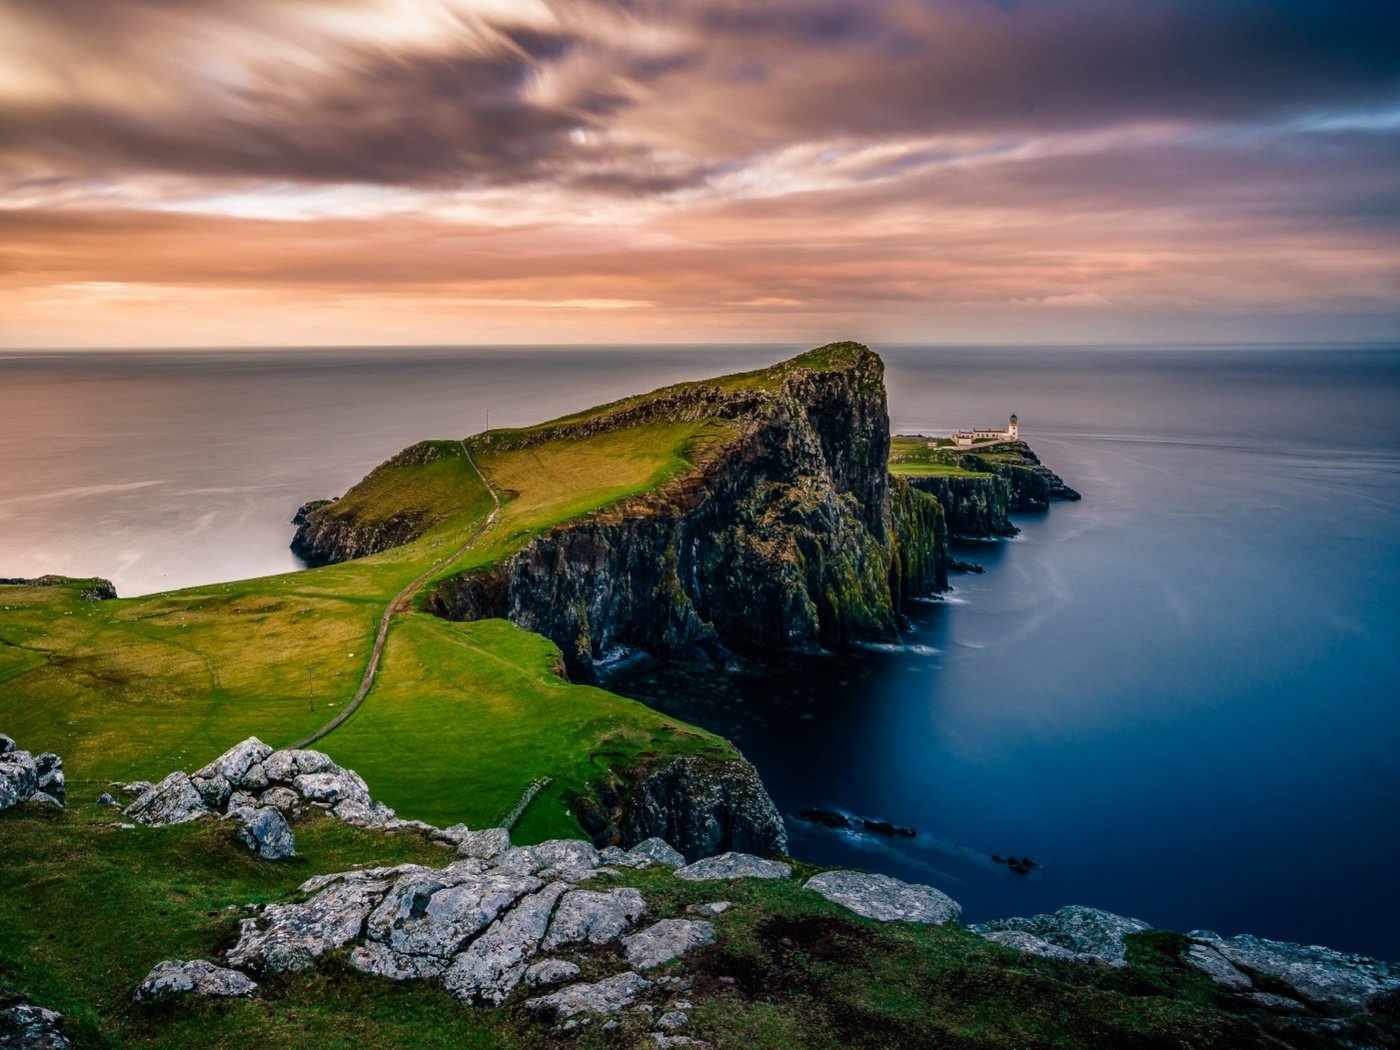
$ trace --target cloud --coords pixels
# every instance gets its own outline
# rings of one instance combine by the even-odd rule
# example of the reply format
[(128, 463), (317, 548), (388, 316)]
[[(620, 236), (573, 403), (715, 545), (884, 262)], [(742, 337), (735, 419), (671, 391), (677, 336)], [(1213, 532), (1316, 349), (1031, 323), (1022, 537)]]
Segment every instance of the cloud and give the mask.
[(1060, 322), (1285, 308), (1392, 316), (1400, 214), (1400, 8), (1381, 2), (1161, 0), (1114, 4), (1085, 0), (70, 0), (0, 0), (0, 309), (43, 336), (85, 318), (131, 318), (134, 339), (165, 310), (182, 321), (201, 295), (236, 307), (365, 319), (493, 314), (528, 327), (606, 316), (621, 324), (772, 325), (784, 338), (836, 323), (915, 331), (930, 317), (1056, 314)]

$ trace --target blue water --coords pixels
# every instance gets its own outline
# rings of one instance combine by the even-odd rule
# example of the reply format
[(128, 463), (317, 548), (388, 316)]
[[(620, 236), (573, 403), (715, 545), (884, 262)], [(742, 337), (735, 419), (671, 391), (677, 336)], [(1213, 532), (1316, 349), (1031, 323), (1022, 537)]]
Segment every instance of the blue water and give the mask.
[[(935, 433), (1020, 416), (1023, 436), (1085, 499), (1017, 520), (1023, 531), (1013, 542), (970, 545), (958, 555), (987, 565), (984, 576), (958, 576), (946, 601), (918, 606), (903, 648), (776, 661), (766, 670), (696, 679), (677, 668), (632, 668), (625, 688), (737, 739), (784, 809), (832, 806), (919, 829), (915, 841), (844, 835), (789, 820), (796, 855), (934, 882), (964, 904), (968, 921), (1084, 903), (1138, 916), (1166, 928), (1250, 932), (1400, 958), (1400, 915), (1394, 909), (1400, 842), (1400, 352), (1351, 348), (1162, 350), (1015, 349), (971, 350), (877, 347), (886, 359), (894, 429)], [(484, 425), (516, 426), (672, 381), (769, 363), (797, 347), (600, 348), (49, 354), (0, 356), (0, 575), (102, 573), (128, 594), (291, 569), (289, 512), (304, 499), (338, 493), (378, 462), (418, 438), (463, 436)], [(1021, 877), (990, 860), (991, 853), (1031, 856), (1041, 867)]]

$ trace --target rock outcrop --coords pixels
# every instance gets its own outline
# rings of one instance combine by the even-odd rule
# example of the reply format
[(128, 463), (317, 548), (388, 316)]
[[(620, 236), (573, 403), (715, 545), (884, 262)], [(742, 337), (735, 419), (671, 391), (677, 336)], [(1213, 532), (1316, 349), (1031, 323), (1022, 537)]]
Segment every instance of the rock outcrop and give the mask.
[(309, 810), (325, 811), (354, 826), (395, 830), (404, 826), (390, 808), (374, 801), (363, 779), (352, 770), (342, 768), (322, 752), (300, 749), (275, 750), (254, 737), (244, 740), (195, 773), (173, 772), (157, 784), (127, 785), (145, 789), (123, 812), (133, 821), (152, 826), (167, 826), (215, 816), (239, 823), (238, 839), (263, 859), (274, 860), (295, 855), (295, 838), (288, 821)]
[(972, 930), (991, 940), (1004, 943), (1021, 951), (1053, 958), (1082, 957), (1081, 961), (1096, 961), (1114, 967), (1126, 965), (1126, 937), (1152, 929), (1146, 922), (1096, 909), (1072, 904), (1053, 913), (1026, 918), (1009, 918), (971, 926)]
[[(620, 844), (626, 849), (658, 838), (691, 861), (732, 849), (764, 855), (786, 853), (788, 836), (781, 816), (751, 763), (740, 759), (727, 760), (688, 754), (658, 766), (624, 772), (622, 777), (597, 783), (592, 796), (576, 798), (574, 808), (582, 825), (598, 845)], [(659, 853), (649, 859), (668, 863)]]
[(0, 1046), (8, 1050), (70, 1050), (72, 1043), (62, 1032), (62, 1014), (27, 1002), (0, 1002)]
[(867, 918), (883, 921), (903, 921), (930, 924), (941, 924), (955, 919), (961, 914), (961, 905), (933, 887), (906, 883), (886, 876), (852, 871), (830, 871), (813, 876), (804, 887)]
[(66, 784), (62, 761), (56, 754), (45, 752), (35, 755), (19, 748), (15, 741), (7, 735), (0, 734), (0, 811), (25, 802), (63, 807), (66, 803)]
[(245, 975), (235, 970), (217, 966), (205, 960), (196, 959), (187, 961), (169, 960), (157, 964), (133, 993), (133, 1001), (154, 1000), (189, 994), (205, 997), (223, 998), (252, 996), (258, 989), (258, 985)]
[[(1327, 1013), (1345, 1015), (1368, 1012), (1384, 998), (1400, 992), (1400, 964), (1387, 963), (1366, 956), (1245, 935), (1223, 938), (1209, 931), (1193, 931), (1193, 944), (1187, 959), (1224, 987), (1240, 990), (1239, 981), (1262, 977), (1292, 990), (1294, 999)], [(1222, 969), (1212, 956), (1228, 963), (1234, 973)]]
[(424, 441), (405, 449), (377, 468), (340, 498), (312, 500), (299, 507), (291, 522), (298, 526), (290, 545), (294, 554), (310, 566), (330, 564), (367, 556), (408, 543), (422, 535), (450, 512), (451, 508), (421, 503), (412, 499), (383, 516), (375, 512), (385, 493), (393, 491), (402, 468), (418, 467), (449, 458), (461, 458), (464, 453), (459, 442)]
[(533, 440), (579, 437), (657, 420), (729, 420), (732, 436), (700, 457), (694, 470), (659, 490), (556, 527), (494, 566), (441, 581), (428, 598), (429, 609), (454, 620), (503, 617), (557, 642), (571, 677), (592, 679), (595, 661), (613, 650), (630, 649), (694, 659), (721, 659), (726, 648), (815, 649), (852, 640), (893, 637), (902, 598), (942, 586), (946, 578), (941, 512), (935, 500), (887, 476), (889, 436), (882, 361), (862, 346), (839, 343), (755, 375), (754, 382), (689, 384), (633, 400), (573, 423), (565, 421), (538, 431), (489, 434), (479, 440), (489, 449), (526, 447)]
[(910, 476), (906, 479), (910, 486), (933, 497), (943, 509), (948, 532), (952, 537), (978, 539), (1014, 536), (1020, 531), (1009, 519), (1008, 513), (1013, 507), (1011, 483), (1006, 477), (989, 474), (984, 476), (946, 475)]
[(676, 878), (688, 881), (727, 880), (738, 878), (783, 879), (790, 878), (792, 869), (788, 863), (772, 861), (740, 852), (729, 852), (717, 856), (707, 857), (675, 871)]
[(1034, 451), (1023, 441), (1001, 443), (993, 449), (962, 453), (957, 460), (962, 469), (994, 475), (1006, 481), (1009, 510), (1035, 510), (1047, 508), (1052, 500), (1076, 501), (1081, 498), (1079, 493), (1065, 484), (1059, 476), (1043, 465)]

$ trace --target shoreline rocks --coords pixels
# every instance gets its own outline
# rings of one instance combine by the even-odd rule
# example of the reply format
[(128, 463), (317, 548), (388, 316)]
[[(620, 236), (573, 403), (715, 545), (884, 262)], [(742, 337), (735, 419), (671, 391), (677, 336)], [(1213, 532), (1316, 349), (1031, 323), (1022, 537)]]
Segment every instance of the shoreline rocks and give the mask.
[(961, 906), (945, 894), (930, 886), (906, 883), (890, 877), (853, 871), (838, 870), (821, 873), (808, 880), (804, 887), (864, 917), (881, 921), (901, 921), (940, 925), (956, 919), (961, 913)]

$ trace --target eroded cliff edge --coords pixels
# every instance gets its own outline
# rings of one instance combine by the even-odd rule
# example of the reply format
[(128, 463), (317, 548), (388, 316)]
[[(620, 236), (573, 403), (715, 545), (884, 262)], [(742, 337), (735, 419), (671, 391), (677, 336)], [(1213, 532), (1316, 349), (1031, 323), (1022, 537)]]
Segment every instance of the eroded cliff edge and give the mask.
[[(888, 473), (889, 429), (881, 359), (859, 344), (834, 344), (757, 374), (754, 382), (691, 384), (633, 402), (600, 417), (549, 427), (550, 441), (658, 419), (720, 419), (732, 422), (732, 437), (705, 456), (694, 471), (661, 490), (550, 529), (496, 565), (439, 581), (426, 597), (425, 608), (451, 619), (502, 617), (556, 642), (572, 678), (591, 680), (596, 662), (626, 648), (688, 659), (722, 659), (727, 649), (815, 649), (857, 640), (893, 638), (902, 606), (910, 597), (947, 586), (946, 529), (938, 500)], [(485, 449), (524, 447), (538, 436), (510, 432), (483, 437)]]

